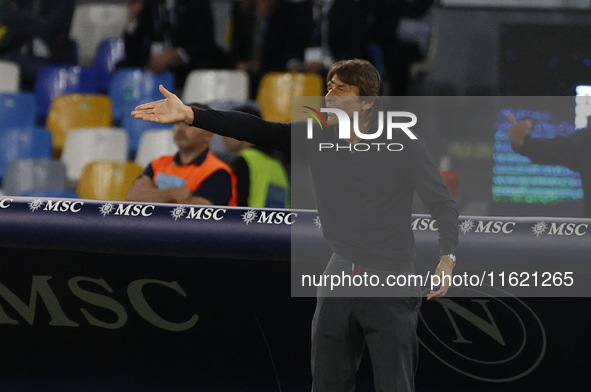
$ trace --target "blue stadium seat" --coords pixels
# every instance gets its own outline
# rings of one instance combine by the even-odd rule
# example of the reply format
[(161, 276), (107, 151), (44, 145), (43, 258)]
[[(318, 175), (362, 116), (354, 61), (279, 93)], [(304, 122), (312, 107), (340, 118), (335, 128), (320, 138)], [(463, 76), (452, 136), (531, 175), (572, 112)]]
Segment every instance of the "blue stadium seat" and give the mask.
[(44, 124), (47, 115), (52, 101), (54, 97), (64, 94), (83, 93), (97, 93), (97, 89), (96, 80), (93, 68), (86, 67), (63, 65), (52, 66), (45, 66), (40, 70), (35, 83), (34, 93), (36, 98), (36, 112), (38, 124)]
[(97, 89), (99, 93), (108, 93), (111, 78), (117, 63), (124, 58), (125, 52), (124, 41), (120, 38), (104, 38), (99, 44), (97, 48), (92, 67), (93, 67), (97, 85)]
[(33, 126), (36, 120), (35, 113), (35, 97), (33, 93), (19, 92), (17, 93), (0, 93), (0, 132), (17, 127)]
[(138, 68), (130, 68), (117, 69), (113, 74), (110, 82), (108, 94), (113, 104), (113, 120), (115, 125), (120, 125), (123, 118), (130, 116), (127, 110), (132, 102), (144, 102), (163, 98), (159, 92), (158, 87), (161, 84), (171, 91), (174, 91), (175, 81), (175, 75), (170, 71), (166, 71), (162, 73), (158, 74)]
[(0, 133), (0, 178), (3, 178), (7, 168), (10, 162), (16, 159), (31, 158), (50, 158), (52, 155), (52, 144), (51, 133), (43, 127), (31, 126), (22, 128), (14, 128)]
[(20, 195), (33, 196), (60, 197), (74, 197), (70, 194), (66, 194), (66, 169), (65, 164), (56, 159), (50, 158), (30, 158), (26, 159), (16, 159), (11, 161), (6, 172), (3, 183), (3, 190), (5, 194), (16, 196)]

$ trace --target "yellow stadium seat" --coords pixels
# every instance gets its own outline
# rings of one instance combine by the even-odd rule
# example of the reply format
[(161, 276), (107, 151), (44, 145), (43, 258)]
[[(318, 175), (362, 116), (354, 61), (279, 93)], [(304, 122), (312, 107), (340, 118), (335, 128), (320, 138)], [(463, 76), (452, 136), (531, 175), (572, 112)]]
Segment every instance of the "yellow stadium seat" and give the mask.
[(277, 72), (272, 72), (264, 75), (260, 83), (256, 99), (259, 106), (262, 118), (269, 121), (280, 122), (287, 122), (291, 121), (291, 96), (322, 96), (324, 93), (324, 81), (319, 75), (311, 73)]
[(82, 175), (78, 183), (77, 192), (80, 198), (102, 200), (125, 201), (128, 190), (133, 181), (140, 176), (142, 169), (138, 164), (131, 162), (101, 160), (90, 162), (84, 167)]
[(107, 95), (97, 94), (63, 94), (53, 98), (47, 117), (46, 126), (52, 133), (54, 156), (59, 157), (63, 148), (68, 133), (73, 129), (83, 127), (109, 127), (112, 123), (112, 104), (110, 99)]

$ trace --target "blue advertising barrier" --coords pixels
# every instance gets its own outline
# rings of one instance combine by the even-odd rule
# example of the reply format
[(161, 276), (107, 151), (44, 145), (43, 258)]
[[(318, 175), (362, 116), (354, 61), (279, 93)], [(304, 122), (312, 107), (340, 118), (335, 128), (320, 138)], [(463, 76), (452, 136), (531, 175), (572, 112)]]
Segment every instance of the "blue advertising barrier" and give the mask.
[[(193, 391), (309, 391), (309, 329), (316, 299), (290, 297), (291, 239), (295, 236), (309, 244), (310, 252), (327, 261), (330, 251), (323, 239), (315, 210), (281, 210), (98, 201), (77, 199), (35, 198), (0, 196), (0, 390), (119, 390), (150, 391), (160, 390)], [(480, 286), (462, 289), (464, 294), (422, 303), (419, 332), (421, 347), (417, 391), (473, 391), (578, 389), (590, 369), (585, 358), (590, 342), (578, 314), (589, 304), (586, 298), (550, 298), (565, 281), (564, 272), (575, 271), (574, 279), (582, 288), (591, 245), (587, 237), (591, 220), (563, 218), (459, 217), (460, 242), (456, 274), (485, 271), (496, 278), (491, 293)], [(436, 223), (423, 215), (415, 215), (412, 222), (417, 252), (417, 269), (434, 270), (438, 253)], [(372, 390), (371, 364), (366, 358), (359, 371), (358, 391)], [(532, 268), (539, 272), (538, 283), (542, 287), (542, 272), (560, 273), (560, 279), (551, 276), (549, 291), (535, 291)], [(522, 287), (525, 298), (512, 297), (510, 284)], [(505, 270), (505, 286), (498, 279)]]

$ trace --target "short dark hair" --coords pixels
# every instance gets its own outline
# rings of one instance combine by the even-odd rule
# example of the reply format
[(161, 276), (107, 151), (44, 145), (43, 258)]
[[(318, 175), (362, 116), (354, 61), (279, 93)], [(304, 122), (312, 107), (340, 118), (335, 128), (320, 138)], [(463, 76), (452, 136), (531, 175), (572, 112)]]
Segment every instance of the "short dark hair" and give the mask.
[(330, 68), (327, 75), (327, 83), (332, 79), (335, 73), (342, 82), (350, 85), (355, 86), (359, 89), (360, 96), (383, 96), (383, 86), (380, 74), (374, 66), (369, 61), (361, 59), (350, 59), (348, 60), (342, 60), (334, 63)]

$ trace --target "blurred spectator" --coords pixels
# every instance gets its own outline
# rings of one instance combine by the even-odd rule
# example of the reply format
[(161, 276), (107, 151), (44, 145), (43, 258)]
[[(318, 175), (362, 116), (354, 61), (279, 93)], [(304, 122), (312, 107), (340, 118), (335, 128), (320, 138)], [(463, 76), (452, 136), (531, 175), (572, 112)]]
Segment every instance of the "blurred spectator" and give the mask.
[(139, 19), (140, 14), (144, 7), (145, 0), (127, 0), (128, 18), (128, 22), (127, 29), (132, 30), (136, 27)]
[(382, 51), (384, 65), (385, 77), (390, 86), (390, 95), (406, 95), (410, 80), (410, 68), (413, 63), (422, 59), (423, 55), (417, 42), (411, 42), (401, 38), (399, 29), (401, 20), (405, 18), (412, 19), (417, 19), (424, 15), (433, 4), (433, 0), (412, 0), (408, 1), (374, 0), (376, 4), (372, 23), (373, 27), (371, 41), (375, 43)]
[(38, 72), (44, 65), (59, 64), (73, 65), (77, 64), (76, 44), (68, 38), (75, 5), (75, 0), (6, 0), (0, 2), (0, 59), (18, 63), (21, 70), (21, 90), (33, 91)]
[[(170, 155), (160, 157), (153, 160), (144, 170), (142, 174), (131, 186), (128, 192), (127, 200), (132, 201), (209, 205), (237, 205), (236, 184), (236, 178), (230, 167), (214, 155), (209, 149), (209, 143), (213, 136), (211, 132), (182, 123), (177, 123), (173, 129), (174, 140), (179, 150), (174, 156)], [(206, 108), (202, 105), (195, 103), (188, 105), (195, 108)]]
[(305, 40), (306, 23), (297, 12), (300, 7), (296, 4), (283, 0), (242, 0), (233, 4), (231, 19), (231, 31), (230, 54), (236, 69), (247, 71), (250, 77), (251, 98), (256, 98), (256, 93), (260, 80), (265, 73), (275, 71), (283, 72), (289, 70), (291, 61), (302, 57)]
[(117, 65), (121, 67), (142, 67), (157, 73), (167, 70), (174, 71), (176, 78), (176, 88), (182, 88), (189, 72), (194, 69), (226, 67), (228, 63), (224, 58), (223, 52), (216, 46), (214, 39), (214, 25), (211, 7), (209, 0), (128, 0), (130, 20), (124, 32), (124, 37), (126, 52), (126, 58)]
[(368, 49), (371, 35), (371, 17), (374, 6), (373, 1), (343, 0), (309, 0), (307, 3), (311, 10), (312, 16), (312, 23), (309, 28), (308, 35), (308, 41), (304, 57), (304, 71), (319, 73), (324, 77), (331, 64), (338, 60), (356, 58), (366, 59), (370, 60), (370, 54)]
[(332, 62), (344, 59), (359, 58), (368, 60), (374, 64), (389, 85), (391, 95), (405, 95), (408, 86), (410, 66), (414, 62), (420, 60), (422, 56), (418, 44), (406, 42), (399, 37), (399, 23), (402, 18), (420, 18), (429, 8), (434, 0), (410, 0), (406, 1), (380, 0), (306, 0), (312, 14), (312, 22), (309, 28), (309, 40), (304, 53), (303, 63), (299, 68), (305, 71), (317, 73), (324, 77)]
[[(290, 189), (289, 178), (281, 160), (273, 156), (275, 152), (247, 142), (228, 137), (223, 137), (224, 143), (227, 149), (237, 154), (230, 163), (237, 178), (237, 184), (238, 206), (277, 208), (290, 208)], [(257, 111), (245, 106), (234, 109), (260, 117)]]

